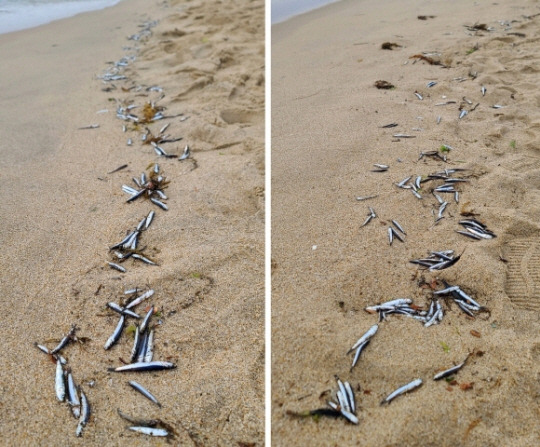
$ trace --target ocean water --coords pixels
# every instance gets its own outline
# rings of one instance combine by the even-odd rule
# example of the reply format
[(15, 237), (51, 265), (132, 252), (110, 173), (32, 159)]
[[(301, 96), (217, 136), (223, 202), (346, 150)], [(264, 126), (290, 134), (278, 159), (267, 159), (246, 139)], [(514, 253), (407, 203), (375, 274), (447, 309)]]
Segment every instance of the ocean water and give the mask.
[(79, 13), (94, 10), (100, 9), (111, 6), (119, 2), (121, 0), (0, 0), (0, 34), (38, 26), (56, 20), (73, 16)]
[(271, 0), (271, 20), (272, 24), (284, 21), (294, 16), (320, 7), (338, 0)]

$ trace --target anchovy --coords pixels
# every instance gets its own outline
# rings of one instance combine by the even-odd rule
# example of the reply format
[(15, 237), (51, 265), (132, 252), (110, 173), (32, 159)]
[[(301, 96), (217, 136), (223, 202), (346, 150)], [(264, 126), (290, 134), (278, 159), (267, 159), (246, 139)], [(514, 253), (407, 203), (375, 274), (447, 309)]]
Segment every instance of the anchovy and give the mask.
[(420, 100), (423, 100), (423, 97), (420, 93), (416, 92), (414, 93), (416, 97)]
[(136, 306), (146, 299), (149, 298), (154, 295), (154, 291), (155, 290), (151, 289), (149, 290), (138, 297), (136, 298), (125, 306), (127, 310)]
[(141, 332), (138, 325), (136, 327), (134, 339), (134, 342), (130, 357), (130, 363), (133, 363), (137, 357), (138, 352), (140, 347), (141, 339)]
[[(133, 195), (137, 193), (139, 191), (127, 185), (122, 185), (122, 191), (128, 194)], [(141, 186), (139, 185), (138, 185), (139, 187)]]
[(485, 94), (487, 91), (487, 89), (483, 86), (482, 85), (481, 90), (482, 96), (485, 96)]
[(123, 315), (131, 316), (131, 317), (139, 319), (141, 318), (139, 315), (134, 312), (124, 308), (113, 302), (109, 302), (107, 305), (109, 308)]
[(364, 222), (360, 227), (361, 228), (365, 226), (372, 220), (373, 216), (371, 213), (369, 216), (368, 214), (368, 216)]
[(33, 344), (40, 350), (46, 354), (51, 354), (51, 353), (48, 348), (44, 346), (39, 344), (37, 342)]
[(413, 138), (417, 137), (415, 135), (401, 134), (394, 134), (393, 137), (396, 138)]
[(354, 424), (358, 424), (359, 422), (358, 418), (352, 413), (351, 413), (347, 411), (342, 408), (340, 413), (352, 423)]
[(147, 390), (141, 385), (138, 383), (134, 381), (128, 381), (129, 385), (133, 387), (133, 388), (155, 404), (159, 407), (161, 407), (161, 405), (155, 397)]
[(438, 215), (438, 217), (439, 219), (443, 217), (442, 215), (445, 209), (448, 204), (448, 202), (444, 201), (439, 208)]
[(125, 268), (117, 264), (110, 262), (108, 262), (108, 265), (112, 268), (121, 272), (124, 273), (127, 271)]
[(436, 81), (432, 81), (428, 83), (427, 86), (429, 88), (430, 88), (436, 85), (437, 83)]
[(467, 115), (468, 113), (468, 111), (464, 109), (462, 110), (461, 111), (459, 117), (459, 119), (461, 119)]
[(371, 196), (362, 197), (360, 196), (356, 197), (357, 202), (358, 201), (362, 201), (378, 197), (378, 195), (373, 195)]
[(450, 376), (458, 371), (464, 366), (467, 361), (469, 357), (468, 355), (467, 357), (462, 363), (458, 365), (441, 372), (437, 373), (434, 377), (433, 380), (439, 380), (444, 378)]
[(66, 392), (65, 383), (64, 372), (61, 361), (58, 358), (57, 362), (55, 380), (55, 388), (57, 399), (60, 401), (64, 401)]
[(433, 292), (436, 295), (448, 294), (452, 292), (456, 291), (460, 289), (459, 286), (452, 286), (441, 290)]
[(138, 372), (155, 371), (169, 369), (173, 369), (177, 367), (174, 363), (162, 361), (154, 361), (152, 362), (139, 362), (127, 365), (122, 366), (117, 368), (110, 368), (109, 371), (114, 372)]
[(55, 354), (59, 352), (61, 350), (67, 345), (69, 341), (73, 339), (73, 336), (76, 330), (76, 326), (74, 325), (73, 325), (68, 333), (62, 339), (58, 345), (49, 353), (54, 354)]
[(442, 119), (442, 118), (441, 116), (437, 116), (436, 123), (439, 124), (440, 124), (440, 123)]
[(364, 349), (370, 342), (370, 339), (368, 339), (359, 346), (357, 347), (355, 355), (353, 359), (353, 360), (350, 371), (354, 368), (358, 361), (361, 353)]
[(127, 203), (129, 203), (135, 200), (139, 197), (143, 195), (147, 190), (148, 189), (144, 188), (138, 191), (129, 198), (126, 202)]
[(422, 380), (420, 379), (416, 379), (411, 382), (399, 388), (393, 392), (382, 401), (381, 404), (389, 403), (395, 398), (400, 395), (410, 391), (422, 385)]
[(103, 349), (107, 350), (113, 346), (118, 340), (120, 337), (123, 330), (125, 320), (125, 316), (121, 315), (119, 322), (116, 328), (113, 333), (106, 342)]
[(419, 198), (417, 199), (422, 199), (422, 196), (417, 192), (413, 190), (410, 191), (416, 196), (415, 197)]
[(150, 319), (153, 314), (155, 309), (154, 306), (152, 306), (144, 318), (142, 322), (140, 327), (141, 333), (145, 332), (148, 325)]
[(479, 308), (483, 307), (468, 295), (460, 289), (458, 289), (457, 292), (460, 298)]
[(162, 202), (154, 198), (150, 198), (150, 201), (161, 208), (166, 211), (168, 210), (168, 206)]
[(399, 240), (402, 242), (404, 242), (404, 239), (400, 236), (398, 232), (396, 232), (391, 226), (389, 229), (393, 235), (394, 236)]
[(389, 169), (389, 165), (377, 164), (372, 165), (377, 168), (376, 170), (372, 170), (372, 172), (384, 172), (388, 170)]
[(156, 263), (145, 257), (136, 253), (135, 253), (131, 255), (133, 258), (138, 259), (145, 263), (149, 265), (157, 265)]
[(140, 289), (136, 288), (132, 288), (134, 289), (126, 289), (124, 292), (125, 295), (129, 295), (134, 294), (140, 291)]
[(185, 160), (186, 159), (190, 157), (190, 149), (188, 145), (186, 145), (184, 149), (183, 154), (179, 157), (179, 161)]
[(150, 224), (151, 224), (154, 217), (155, 213), (154, 211), (151, 211), (148, 215), (146, 219), (145, 228), (145, 230), (149, 228)]
[(139, 346), (136, 359), (133, 363), (137, 363), (144, 362), (144, 357), (146, 353), (146, 349), (148, 340), (148, 334), (146, 331), (145, 333), (141, 333), (141, 340)]
[(81, 414), (77, 428), (76, 433), (77, 437), (80, 437), (82, 434), (82, 429), (85, 427), (89, 420), (90, 414), (90, 407), (84, 391), (81, 389), (80, 391), (81, 395), (82, 409)]
[(168, 431), (164, 429), (147, 427), (141, 426), (130, 426), (129, 429), (136, 432), (147, 435), (157, 437), (165, 437), (169, 436), (169, 432)]
[(348, 382), (344, 382), (344, 384), (347, 394), (349, 405), (351, 408), (352, 413), (356, 413), (356, 406), (354, 394), (351, 386)]
[(394, 233), (391, 227), (389, 227), (388, 230), (389, 244), (392, 245), (393, 239), (393, 235)]
[(392, 220), (392, 222), (397, 229), (402, 233), (405, 235), (406, 235), (406, 233), (401, 226), (396, 220)]
[(374, 336), (378, 329), (378, 326), (379, 325), (375, 324), (359, 339), (357, 341), (353, 346), (347, 353), (348, 354), (354, 350), (366, 341), (370, 339)]
[(406, 183), (413, 177), (411, 176), (408, 177), (397, 184), (398, 187), (403, 188)]
[(68, 402), (72, 408), (72, 412), (75, 418), (78, 418), (80, 415), (80, 401), (78, 395), (71, 372), (68, 375), (68, 399), (67, 397)]
[(442, 205), (445, 201), (438, 195), (437, 195), (434, 191), (433, 194), (439, 203), (440, 204)]
[(155, 331), (151, 330), (147, 337), (146, 342), (145, 351), (146, 351), (144, 355), (143, 362), (149, 363), (152, 362), (153, 356), (153, 342), (154, 332)]
[(395, 308), (395, 307), (407, 305), (412, 303), (412, 300), (407, 298), (401, 298), (393, 300), (378, 305), (366, 307), (365, 310), (370, 313), (373, 313), (380, 310)]
[[(336, 378), (338, 385), (339, 389), (338, 396), (338, 400), (340, 400), (340, 403), (341, 407), (350, 412), (351, 411), (351, 407), (349, 403), (348, 396), (348, 394), (342, 381), (336, 376)], [(339, 398), (341, 397), (342, 399)]]

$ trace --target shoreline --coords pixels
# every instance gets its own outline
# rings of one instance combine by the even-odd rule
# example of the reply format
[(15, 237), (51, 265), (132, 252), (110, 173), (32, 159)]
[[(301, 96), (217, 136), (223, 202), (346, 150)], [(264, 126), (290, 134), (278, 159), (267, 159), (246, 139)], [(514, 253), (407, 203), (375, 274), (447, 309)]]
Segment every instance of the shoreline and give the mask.
[[(0, 36), (0, 55), (11, 63), (0, 70), (5, 83), (0, 118), (6, 129), (1, 143), (2, 213), (5, 218), (0, 234), (4, 250), (2, 300), (5, 308), (16, 309), (17, 317), (2, 328), (4, 360), (19, 369), (5, 377), (1, 410), (6, 416), (1, 436), (21, 445), (37, 441), (60, 445), (102, 445), (114, 439), (134, 445), (146, 445), (146, 438), (127, 431), (116, 410), (140, 417), (158, 417), (177, 429), (176, 441), (185, 445), (224, 442), (261, 443), (263, 438), (264, 384), (261, 366), (264, 362), (263, 322), (264, 178), (264, 78), (261, 74), (264, 54), (262, 4), (231, 5), (217, 15), (203, 2), (156, 4), (134, 0), (37, 27)], [(158, 317), (153, 318), (155, 359), (173, 361), (179, 367), (170, 371), (130, 377), (107, 372), (129, 354), (133, 341), (127, 332), (108, 352), (102, 348), (119, 319), (105, 307), (109, 301), (121, 301), (123, 290), (133, 287), (153, 288)], [(125, 275), (108, 268), (109, 247), (153, 208), (148, 200), (127, 204), (121, 188), (156, 162), (168, 180), (168, 212), (155, 207), (155, 220), (142, 238), (146, 252), (160, 266), (148, 266), (127, 260)], [(82, 384), (93, 411), (81, 439), (75, 437), (76, 421), (54, 395), (54, 364), (32, 344), (36, 342), (52, 347), (74, 323), (84, 344), (72, 343), (63, 351), (77, 383)], [(140, 109), (150, 100), (158, 101), (172, 118), (147, 125), (155, 135), (169, 121), (168, 133), (184, 140), (163, 145), (168, 152), (180, 154), (188, 143), (192, 156), (186, 163), (157, 156), (152, 147), (141, 143), (142, 126), (126, 125), (115, 116), (118, 104), (136, 103)], [(128, 79), (104, 84), (97, 77), (137, 46), (136, 59), (123, 70)], [(152, 407), (125, 385), (131, 378), (139, 381), (162, 402), (162, 408)], [(135, 41), (125, 39), (141, 30), (140, 24), (159, 19), (149, 40)], [(144, 89), (153, 85), (162, 86), (164, 96)], [(99, 128), (79, 130), (91, 124), (99, 124)], [(111, 172), (125, 163), (129, 167)], [(233, 396), (243, 395), (242, 404)]]
[[(44, 4), (37, 7), (35, 5), (27, 8), (24, 14), (20, 11), (17, 12), (19, 23), (21, 23), (20, 15), (24, 15), (24, 21), (25, 25), (13, 25), (13, 15), (14, 11), (9, 11), (5, 10), (0, 13), (3, 14), (8, 13), (10, 18), (9, 25), (3, 24), (1, 19), (6, 16), (0, 14), (0, 35), (20, 31), (37, 27), (75, 16), (82, 13), (96, 11), (114, 6), (122, 0), (113, 0), (115, 3), (98, 6), (93, 6), (89, 3), (83, 6), (79, 3), (61, 4), (65, 7), (70, 6), (72, 11), (66, 12), (65, 8), (59, 15), (57, 5), (53, 4)], [(43, 21), (43, 16), (46, 10), (47, 14), (52, 14), (52, 7), (56, 8), (56, 14), (51, 18)]]

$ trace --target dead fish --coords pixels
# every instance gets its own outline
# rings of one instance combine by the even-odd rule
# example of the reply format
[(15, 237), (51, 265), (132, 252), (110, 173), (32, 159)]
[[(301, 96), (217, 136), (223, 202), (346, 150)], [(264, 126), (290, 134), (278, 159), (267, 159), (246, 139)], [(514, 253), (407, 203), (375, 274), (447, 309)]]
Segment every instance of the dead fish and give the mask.
[(74, 334), (76, 330), (77, 329), (75, 325), (73, 325), (67, 335), (65, 335), (57, 346), (49, 353), (54, 354), (55, 354), (62, 350), (69, 342), (69, 341), (73, 339)]
[(377, 169), (370, 171), (373, 172), (386, 172), (389, 168), (389, 166), (381, 164), (374, 164), (373, 166), (377, 168)]
[(504, 108), (504, 106), (496, 104), (492, 106), (491, 107), (495, 109), (499, 109)]
[(391, 227), (390, 228), (389, 226), (388, 231), (389, 244), (392, 245), (393, 241), (393, 237), (394, 233)]
[(166, 205), (162, 202), (154, 198), (150, 198), (150, 201), (161, 208), (166, 211), (168, 210), (168, 206)]
[(110, 309), (123, 315), (125, 315), (130, 316), (134, 318), (138, 319), (142, 318), (139, 315), (134, 312), (124, 308), (121, 306), (113, 302), (108, 302), (107, 305)]
[(467, 115), (468, 113), (468, 111), (464, 109), (462, 110), (461, 111), (459, 117), (459, 119), (461, 119)]
[(159, 428), (155, 428), (142, 426), (130, 426), (129, 429), (138, 433), (156, 437), (165, 437), (169, 436), (169, 432), (167, 430)]
[(467, 361), (469, 357), (468, 355), (465, 360), (460, 364), (446, 370), (438, 373), (434, 376), (433, 380), (439, 380), (452, 375), (457, 372), (464, 366)]
[(381, 403), (381, 405), (386, 404), (384, 403), (389, 403), (395, 398), (400, 395), (410, 391), (422, 385), (422, 380), (420, 379), (416, 379), (411, 382), (399, 388), (386, 397)]
[(55, 386), (55, 390), (58, 401), (64, 401), (66, 392), (65, 383), (64, 372), (61, 361), (58, 359), (56, 363)]
[(392, 220), (393, 225), (403, 234), (406, 235), (406, 233), (402, 227), (396, 220)]
[(482, 96), (486, 96), (485, 95), (487, 91), (487, 90), (484, 85), (483, 87), (482, 85), (481, 90)]
[(81, 437), (83, 428), (87, 425), (90, 417), (90, 406), (87, 399), (85, 394), (82, 389), (80, 390), (81, 396), (82, 409), (81, 414), (76, 432), (77, 437)]
[(415, 95), (419, 100), (423, 100), (423, 96), (419, 93), (416, 91), (415, 91), (414, 95), (415, 93)]
[(179, 161), (185, 160), (186, 159), (190, 157), (190, 148), (187, 144), (184, 149), (183, 154), (179, 157)]
[(133, 388), (155, 404), (159, 407), (161, 407), (161, 405), (155, 397), (147, 390), (144, 387), (138, 383), (134, 381), (129, 381), (128, 384)]
[(113, 333), (106, 342), (103, 349), (107, 350), (113, 346), (118, 340), (120, 337), (123, 330), (124, 325), (125, 321), (125, 316), (121, 315), (120, 319)]
[(155, 212), (153, 211), (151, 211), (148, 215), (146, 219), (145, 226), (145, 230), (148, 229), (155, 215)]
[(127, 365), (122, 366), (117, 368), (109, 368), (109, 371), (114, 372), (143, 372), (156, 371), (168, 369), (173, 369), (177, 367), (174, 363), (162, 361), (154, 361), (152, 362), (139, 362)]
[(117, 264), (110, 262), (108, 262), (108, 265), (112, 268), (121, 272), (124, 273), (127, 271), (125, 268)]
[(126, 305), (126, 309), (130, 309), (136, 306), (146, 299), (149, 298), (154, 295), (154, 291), (155, 290), (151, 289), (149, 290), (133, 300)]
[(398, 123), (392, 123), (388, 124), (381, 126), (381, 128), (390, 128), (397, 127), (398, 125)]
[(364, 349), (370, 342), (370, 339), (368, 339), (359, 346), (356, 348), (356, 352), (351, 366), (350, 371), (354, 368), (358, 361), (361, 353)]
[(396, 138), (416, 138), (416, 136), (415, 135), (401, 134), (394, 134), (393, 137)]
[(356, 199), (358, 201), (362, 201), (378, 197), (378, 195), (374, 195), (370, 196), (361, 197), (363, 196), (357, 196)]
[(145, 351), (144, 355), (143, 362), (149, 363), (152, 362), (153, 358), (153, 346), (154, 330), (151, 330), (148, 335), (146, 341)]
[(437, 83), (436, 81), (432, 81), (428, 83), (427, 86), (429, 88), (430, 88), (434, 86), (438, 84)]
[(71, 372), (69, 372), (68, 375), (67, 400), (70, 406), (71, 406), (72, 412), (75, 418), (78, 418), (80, 415), (80, 402), (75, 384)]
[(375, 324), (360, 338), (357, 341), (350, 349), (347, 353), (348, 354), (353, 351), (366, 341), (371, 339), (374, 336), (378, 329), (378, 325), (376, 324)]

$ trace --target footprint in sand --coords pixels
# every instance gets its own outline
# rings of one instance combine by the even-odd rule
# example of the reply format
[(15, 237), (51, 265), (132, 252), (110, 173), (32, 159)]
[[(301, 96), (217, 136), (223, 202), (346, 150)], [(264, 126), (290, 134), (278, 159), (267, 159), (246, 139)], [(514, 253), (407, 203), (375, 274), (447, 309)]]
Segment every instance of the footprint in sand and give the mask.
[(534, 238), (528, 238), (524, 239), (519, 239), (509, 242), (505, 248), (508, 269), (507, 274), (505, 288), (506, 292), (510, 299), (516, 307), (528, 310), (540, 311), (540, 239)]

